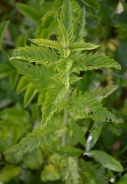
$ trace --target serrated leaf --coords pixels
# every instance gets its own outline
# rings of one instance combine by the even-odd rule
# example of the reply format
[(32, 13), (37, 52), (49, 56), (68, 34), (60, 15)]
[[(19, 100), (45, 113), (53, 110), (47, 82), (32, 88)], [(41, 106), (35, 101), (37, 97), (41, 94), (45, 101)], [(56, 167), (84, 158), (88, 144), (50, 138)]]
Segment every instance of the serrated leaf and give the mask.
[(73, 35), (73, 21), (72, 10), (70, 2), (70, 0), (64, 0), (63, 3), (62, 10), (60, 16), (60, 20), (61, 22), (64, 26), (65, 27), (68, 34), (68, 38), (71, 38)]
[(24, 76), (22, 76), (19, 81), (16, 89), (17, 94), (21, 93), (22, 91), (26, 89), (29, 83), (28, 79)]
[(39, 13), (36, 9), (25, 4), (19, 3), (17, 3), (16, 6), (17, 9), (25, 16), (37, 22), (38, 22), (41, 17)]
[(48, 88), (47, 86), (47, 91), (45, 97), (45, 101), (42, 107), (42, 120), (44, 126), (50, 119), (59, 106), (61, 102), (62, 102), (66, 95), (68, 91), (62, 84), (54, 83), (55, 84), (50, 84)]
[(78, 73), (81, 71), (84, 71), (96, 69), (104, 67), (105, 68), (109, 68), (113, 67), (117, 69), (121, 69), (121, 66), (116, 62), (112, 59), (111, 60), (108, 56), (104, 56), (98, 53), (92, 54), (93, 53), (85, 54), (87, 53), (81, 55), (83, 56), (80, 56), (80, 63), (78, 58), (78, 60), (79, 61), (74, 64), (74, 68), (73, 70)]
[(31, 83), (29, 84), (28, 85), (25, 93), (24, 100), (24, 107), (27, 107), (34, 97), (38, 91), (38, 90), (35, 89), (33, 84)]
[(85, 152), (84, 155), (90, 156), (88, 157), (92, 157), (97, 161), (104, 167), (110, 170), (118, 172), (122, 172), (123, 170), (123, 168), (121, 164), (116, 160), (112, 157), (106, 153), (101, 151), (99, 151), (93, 150), (95, 151)]
[(47, 48), (43, 48), (45, 47), (39, 46), (40, 47), (33, 45), (29, 46), (21, 47), (19, 48), (14, 50), (13, 53), (13, 58), (12, 56), (11, 60), (14, 59), (25, 60), (31, 62), (36, 62), (38, 64), (44, 64), (50, 62), (55, 62), (57, 59), (57, 57), (55, 53), (49, 49)]
[(71, 43), (69, 46), (70, 50), (73, 52), (79, 50), (92, 50), (97, 48), (98, 47), (100, 46), (98, 45), (93, 45), (93, 44), (80, 41), (80, 42)]
[(91, 97), (95, 98), (96, 100), (100, 102), (105, 98), (115, 91), (118, 87), (117, 85), (110, 85), (112, 86), (107, 86), (104, 88), (98, 88), (90, 91)]
[(86, 92), (85, 94), (79, 93), (79, 95), (75, 99), (70, 106), (70, 113), (71, 117), (75, 120), (85, 118), (91, 118), (95, 121), (99, 120), (101, 121), (105, 121), (115, 123), (122, 123), (123, 121), (119, 118), (118, 118), (110, 112), (105, 109), (107, 108), (102, 107), (102, 104), (92, 97), (90, 93)]
[(25, 76), (31, 84), (32, 83), (33, 83), (36, 89), (39, 90), (40, 94), (42, 91), (42, 95), (44, 90), (47, 87), (50, 76), (50, 73), (47, 68), (42, 65), (40, 66), (37, 65), (35, 66), (31, 64), (29, 64), (25, 62), (11, 60), (11, 63), (17, 68), (20, 73), (25, 75)]
[(70, 70), (72, 66), (72, 62), (74, 61), (66, 59), (61, 59), (57, 62), (56, 63), (56, 67), (59, 73), (60, 79), (61, 81), (66, 87), (68, 90), (70, 83), (69, 85), (69, 80)]
[(67, 146), (59, 146), (55, 147), (51, 147), (51, 150), (56, 153), (63, 156), (72, 157), (76, 157), (80, 156), (83, 152), (84, 151), (80, 149)]
[(61, 166), (60, 166), (63, 178), (62, 176), (62, 178), (65, 182), (67, 184), (81, 184), (81, 180), (79, 172), (78, 164), (76, 159), (70, 157), (68, 158), (67, 159), (66, 157), (62, 159), (61, 162)]
[(1, 49), (1, 44), (4, 32), (6, 29), (9, 23), (9, 21), (4, 21), (0, 23), (0, 47)]
[(41, 38), (39, 39), (31, 39), (29, 40), (39, 45), (46, 47), (53, 48), (58, 50), (62, 50), (61, 44), (58, 42), (54, 41)]
[(8, 153), (19, 152), (17, 153), (24, 152), (30, 152), (36, 148), (40, 146), (51, 146), (62, 137), (63, 133), (65, 133), (66, 130), (64, 126), (63, 128), (62, 122), (55, 118), (54, 119), (54, 120), (50, 122), (43, 127), (39, 127), (31, 132), (27, 134), (27, 136), (21, 139), (20, 142), (10, 149), (5, 152), (6, 154)]
[(81, 131), (81, 130), (77, 124), (73, 121), (71, 121), (71, 125), (72, 127), (73, 133), (78, 141), (85, 147), (86, 145), (86, 140)]
[(83, 39), (85, 32), (85, 8), (83, 8), (80, 15), (79, 20), (79, 26), (77, 31), (77, 35), (76, 38), (77, 36), (77, 41), (81, 41)]

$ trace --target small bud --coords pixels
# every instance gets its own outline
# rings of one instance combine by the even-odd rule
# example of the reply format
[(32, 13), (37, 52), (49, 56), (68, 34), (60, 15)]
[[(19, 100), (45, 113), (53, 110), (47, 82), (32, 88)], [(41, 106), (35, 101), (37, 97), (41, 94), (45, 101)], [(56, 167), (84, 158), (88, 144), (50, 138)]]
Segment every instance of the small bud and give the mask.
[(113, 178), (111, 178), (110, 181), (112, 183), (114, 183), (115, 179)]

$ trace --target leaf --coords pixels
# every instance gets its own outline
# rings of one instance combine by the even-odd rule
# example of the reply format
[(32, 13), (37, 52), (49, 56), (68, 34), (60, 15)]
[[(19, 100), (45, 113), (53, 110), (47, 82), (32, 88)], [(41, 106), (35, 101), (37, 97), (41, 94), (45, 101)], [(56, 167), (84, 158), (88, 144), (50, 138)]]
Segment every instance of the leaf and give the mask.
[(17, 94), (21, 93), (22, 91), (26, 89), (29, 83), (28, 79), (24, 76), (22, 76), (19, 81), (16, 89)]
[(32, 152), (24, 154), (23, 158), (23, 162), (27, 167), (28, 168), (34, 170), (39, 169), (44, 161), (43, 158), (41, 150), (38, 148), (39, 149), (34, 149)]
[(122, 69), (127, 68), (126, 57), (127, 59), (127, 50), (126, 49), (127, 45), (127, 41), (126, 40), (122, 42), (121, 43), (119, 46), (119, 48), (118, 46), (116, 52), (115, 57), (116, 61), (121, 65)]
[(73, 35), (73, 25), (72, 21), (73, 23), (72, 8), (71, 7), (70, 0), (64, 0), (63, 3), (62, 10), (60, 14), (60, 20), (61, 22), (64, 26), (65, 27), (68, 34), (68, 38), (71, 38)]
[(83, 3), (95, 9), (99, 9), (100, 7), (100, 5), (97, 0), (81, 0)]
[(21, 171), (21, 167), (10, 165), (9, 164), (7, 165), (1, 170), (0, 177), (0, 181), (4, 182), (5, 183), (6, 183), (12, 179), (13, 178), (19, 175)]
[(60, 139), (60, 138), (66, 130), (65, 126), (64, 128), (61, 122), (58, 118), (53, 118), (55, 119), (48, 123), (42, 128), (43, 127), (39, 127), (31, 132), (27, 134), (27, 136), (21, 139), (19, 143), (14, 146), (10, 149), (5, 152), (6, 154), (8, 153), (19, 152), (17, 153), (24, 152), (30, 152), (36, 148), (40, 146), (45, 148), (47, 146), (51, 146), (56, 144), (54, 143)]
[(67, 146), (59, 146), (55, 147), (51, 147), (51, 150), (56, 153), (63, 156), (72, 157), (76, 157), (80, 156), (83, 152), (84, 151), (80, 149)]
[(83, 39), (85, 32), (85, 8), (83, 8), (80, 15), (79, 20), (79, 25), (77, 31), (77, 41), (81, 41)]
[(101, 121), (105, 121), (115, 123), (122, 123), (123, 121), (119, 118), (118, 118), (110, 112), (106, 110), (107, 109), (101, 106), (103, 105), (91, 96), (90, 92), (87, 92), (82, 95), (81, 91), (72, 103), (69, 108), (71, 117), (75, 120), (85, 118), (91, 118), (95, 121), (99, 120)]
[(96, 100), (100, 102), (105, 98), (108, 96), (118, 88), (118, 86), (116, 85), (110, 85), (112, 86), (107, 86), (104, 88), (98, 88), (90, 91), (91, 97), (95, 98)]
[(74, 77), (70, 76), (69, 79), (70, 84), (74, 84), (73, 83), (78, 81), (82, 79), (82, 77)]
[(52, 84), (51, 84), (47, 87), (47, 91), (45, 97), (45, 101), (42, 107), (42, 124), (45, 125), (50, 119), (59, 106), (60, 104), (64, 99), (68, 91), (63, 85), (56, 83)]
[(39, 66), (37, 65), (35, 66), (31, 64), (29, 64), (25, 62), (11, 60), (11, 62), (18, 70), (21, 74), (24, 74), (26, 78), (27, 78), (29, 82), (33, 83), (35, 88), (41, 93), (43, 94), (45, 92), (43, 92), (46, 87), (47, 87), (50, 76), (50, 71), (44, 66), (43, 65)]
[(1, 44), (3, 36), (4, 33), (9, 23), (9, 21), (4, 21), (0, 23), (0, 47), (1, 49)]
[(78, 125), (73, 121), (71, 121), (71, 125), (72, 127), (73, 133), (79, 142), (85, 147), (86, 145), (86, 140), (81, 131)]
[[(80, 163), (79, 167), (83, 169), (81, 171), (82, 183), (85, 184), (85, 183), (88, 184), (86, 183), (91, 184), (107, 184), (108, 182), (106, 177), (105, 176), (105, 167), (104, 169), (101, 165), (101, 167), (97, 164), (93, 164), (92, 162), (84, 161), (86, 162), (82, 161), (82, 163), (81, 163)], [(81, 159), (80, 161), (81, 162)]]
[(13, 57), (11, 57), (11, 61), (12, 59), (25, 60), (31, 62), (36, 62), (38, 64), (44, 64), (50, 62), (54, 62), (58, 59), (57, 58), (54, 52), (47, 48), (45, 48), (41, 46), (30, 45), (32, 46), (30, 48), (29, 46), (21, 47), (19, 48), (14, 50), (13, 53)]
[(21, 3), (17, 3), (16, 6), (17, 9), (25, 16), (37, 22), (38, 22), (41, 17), (38, 11), (32, 7), (29, 6)]
[(16, 70), (11, 76), (10, 74), (10, 84), (12, 88), (14, 88), (19, 78), (19, 74)]
[(66, 87), (68, 90), (70, 83), (69, 85), (69, 80), (70, 70), (72, 66), (72, 62), (74, 61), (66, 59), (61, 59), (57, 62), (56, 63), (56, 67), (59, 73), (60, 79), (61, 81)]
[(86, 151), (88, 151), (94, 146), (98, 139), (100, 135), (102, 128), (102, 126), (100, 126), (100, 127), (92, 131), (88, 137), (86, 144)]
[(69, 46), (70, 50), (73, 52), (79, 50), (91, 50), (95, 49), (99, 47), (99, 45), (93, 45), (93, 44), (80, 41), (80, 42), (71, 43)]
[(117, 183), (116, 181), (116, 184), (126, 184), (127, 180), (127, 174), (124, 174), (120, 179)]
[(41, 179), (41, 180), (45, 182), (50, 180), (51, 181), (55, 181), (60, 179), (61, 178), (61, 174), (58, 168), (56, 167), (54, 166), (56, 165), (50, 164), (49, 164), (45, 166), (41, 173), (41, 177), (40, 175)]
[(27, 107), (28, 105), (32, 100), (38, 91), (38, 90), (35, 89), (33, 84), (31, 82), (29, 85), (28, 83), (27, 89), (25, 93), (24, 100), (24, 107)]
[(61, 160), (61, 165), (60, 167), (62, 174), (63, 177), (62, 178), (65, 182), (67, 184), (81, 184), (81, 180), (79, 172), (78, 164), (76, 159), (69, 157), (70, 158), (66, 157)]
[(92, 157), (97, 161), (104, 167), (110, 170), (117, 172), (122, 172), (123, 170), (123, 168), (121, 164), (116, 160), (112, 157), (107, 154), (107, 153), (100, 151), (91, 151), (89, 152), (85, 152), (84, 155), (86, 155), (90, 157)]
[(27, 41), (27, 37), (26, 34), (21, 34), (18, 38), (16, 44), (17, 49), (19, 47), (24, 47), (25, 46)]
[[(74, 71), (78, 73), (81, 71), (84, 71), (96, 69), (104, 67), (105, 68), (109, 68), (113, 67), (117, 69), (121, 69), (121, 66), (116, 62), (112, 59), (111, 60), (108, 56), (104, 56), (98, 53), (92, 54), (93, 53), (85, 54), (87, 53), (83, 54), (82, 55), (79, 60), (79, 58), (78, 57), (78, 62), (75, 62), (74, 67)], [(79, 61), (80, 59), (80, 63)]]
[(62, 50), (61, 44), (58, 42), (54, 41), (41, 38), (37, 39), (31, 39), (29, 40), (39, 45), (52, 48), (59, 50)]

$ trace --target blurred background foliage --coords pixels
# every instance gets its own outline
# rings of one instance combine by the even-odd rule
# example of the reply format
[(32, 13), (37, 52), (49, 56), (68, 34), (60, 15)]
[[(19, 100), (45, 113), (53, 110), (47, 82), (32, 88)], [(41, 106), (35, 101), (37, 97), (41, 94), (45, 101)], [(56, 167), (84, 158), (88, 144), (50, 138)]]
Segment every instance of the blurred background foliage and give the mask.
[[(34, 150), (30, 153), (12, 154), (5, 154), (4, 152), (18, 142), (25, 135), (40, 124), (41, 118), (40, 110), (36, 103), (36, 95), (33, 95), (33, 98), (26, 102), (23, 99), (24, 95), (27, 95), (27, 92), (22, 92), (26, 89), (19, 88), (19, 81), (23, 80), (16, 69), (11, 64), (9, 60), (13, 49), (19, 47), (30, 44), (28, 38), (40, 38), (55, 39), (57, 34), (57, 18), (62, 4), (62, 0), (1, 0), (0, 3), (0, 22), (4, 24), (0, 26), (0, 36), (2, 37), (0, 55), (0, 183), (15, 184), (23, 183), (30, 184), (39, 184), (43, 183), (48, 184), (62, 184), (61, 177), (61, 172), (59, 168), (59, 160), (58, 155), (49, 152), (45, 146)], [(127, 168), (127, 123), (127, 42), (127, 2), (123, 0), (75, 0), (71, 0), (73, 12), (76, 18), (78, 12), (85, 6), (86, 12), (86, 27), (84, 35), (84, 39), (88, 42), (101, 45), (98, 51), (115, 59), (122, 67), (121, 71), (110, 69), (111, 70), (101, 69), (94, 71), (88, 71), (80, 74), (84, 79), (75, 84), (84, 92), (99, 87), (104, 87), (107, 85), (114, 84), (119, 85), (119, 88), (111, 95), (102, 102), (112, 112), (124, 120), (124, 124), (115, 125), (103, 123), (102, 131), (100, 137), (95, 145), (95, 149), (104, 151), (111, 155), (121, 162), (125, 169)], [(96, 162), (87, 158), (83, 158), (87, 160), (85, 165), (87, 172), (81, 173), (84, 177), (84, 183), (90, 183), (91, 179), (93, 179), (95, 184), (98, 183), (109, 183), (109, 178), (114, 176), (114, 172), (105, 171), (101, 168), (97, 168)], [(93, 124), (92, 120), (87, 119), (84, 121), (79, 122), (82, 131), (86, 137), (87, 137)], [(116, 184), (127, 184), (127, 175), (124, 173), (116, 177)], [(102, 177), (96, 174), (101, 171)], [(27, 106), (25, 109), (23, 105)], [(3, 25), (5, 29), (2, 28)]]

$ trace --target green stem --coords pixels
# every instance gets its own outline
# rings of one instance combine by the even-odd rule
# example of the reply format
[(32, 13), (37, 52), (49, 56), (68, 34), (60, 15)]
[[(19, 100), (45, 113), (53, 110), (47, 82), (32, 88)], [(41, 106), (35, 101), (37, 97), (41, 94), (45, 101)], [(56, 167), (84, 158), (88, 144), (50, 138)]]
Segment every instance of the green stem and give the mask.
[[(64, 109), (63, 122), (64, 126), (67, 126), (68, 124), (68, 110), (66, 109)], [(62, 146), (65, 146), (66, 144), (66, 132), (63, 133), (62, 142)], [(69, 99), (70, 94), (68, 93), (65, 100), (66, 101), (70, 100)]]
[[(66, 109), (64, 109), (63, 123), (66, 127), (68, 123), (68, 110)], [(66, 132), (63, 133), (62, 142), (62, 146), (65, 146), (66, 144)]]

